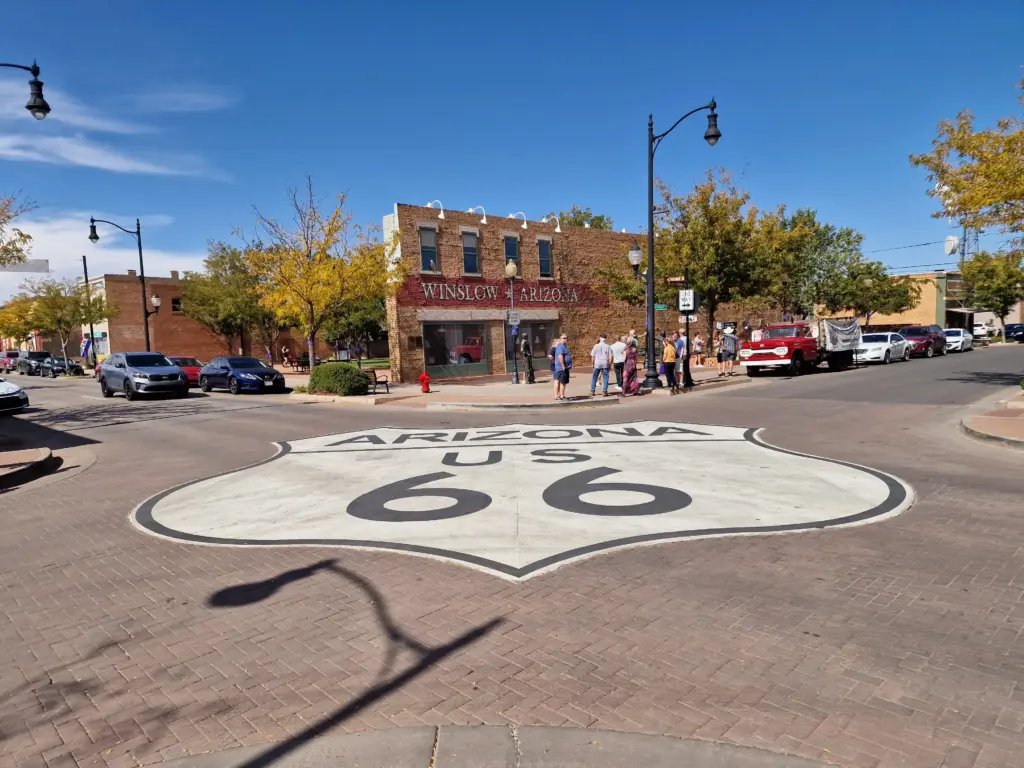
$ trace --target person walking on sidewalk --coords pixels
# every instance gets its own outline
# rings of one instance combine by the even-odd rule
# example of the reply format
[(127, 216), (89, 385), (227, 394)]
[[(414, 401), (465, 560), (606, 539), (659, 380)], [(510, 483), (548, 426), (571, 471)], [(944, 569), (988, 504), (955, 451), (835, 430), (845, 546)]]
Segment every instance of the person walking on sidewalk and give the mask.
[(625, 396), (634, 396), (639, 395), (640, 389), (640, 384), (637, 372), (637, 362), (638, 358), (637, 347), (635, 343), (627, 345), (626, 360), (623, 373), (623, 383), (622, 394)]
[(683, 362), (688, 353), (688, 347), (689, 341), (684, 328), (680, 329), (679, 333), (672, 336), (675, 340), (674, 344), (677, 358), (676, 375), (677, 388), (681, 387), (686, 383), (683, 381), (684, 373), (684, 367)]
[(734, 375), (733, 368), (737, 355), (739, 343), (738, 337), (730, 331), (728, 331), (722, 335), (722, 359), (724, 371), (719, 374), (721, 376), (730, 376)]
[(593, 362), (593, 370), (590, 394), (594, 397), (599, 374), (602, 378), (603, 396), (608, 397), (609, 377), (609, 370), (611, 366), (613, 357), (612, 347), (607, 344), (607, 338), (606, 334), (601, 334), (597, 343), (590, 352)]
[(703, 368), (703, 348), (704, 344), (702, 336), (698, 333), (694, 338), (693, 347), (695, 359), (695, 367), (699, 368)]
[(556, 383), (556, 400), (562, 401), (566, 399), (566, 388), (570, 378), (570, 373), (572, 366), (572, 357), (568, 349), (568, 341), (567, 334), (563, 333), (560, 337), (557, 345), (555, 348), (554, 360)]
[(616, 381), (616, 385), (621, 393), (623, 387), (623, 375), (625, 363), (627, 347), (626, 341), (627, 337), (623, 335), (614, 343), (611, 346), (613, 358), (613, 365)]
[(678, 385), (675, 374), (675, 369), (677, 357), (675, 346), (677, 334), (673, 334), (673, 338), (663, 338), (663, 355), (662, 360), (666, 379), (666, 383), (669, 387), (672, 394), (676, 394), (678, 390)]

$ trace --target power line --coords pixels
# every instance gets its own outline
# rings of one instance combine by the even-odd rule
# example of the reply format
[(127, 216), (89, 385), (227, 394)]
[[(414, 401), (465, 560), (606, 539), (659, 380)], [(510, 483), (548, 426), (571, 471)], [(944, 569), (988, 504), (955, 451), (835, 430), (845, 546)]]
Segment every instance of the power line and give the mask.
[(879, 249), (865, 252), (867, 253), (875, 253), (921, 247), (943, 243), (945, 241), (932, 241), (918, 244), (894, 247)]

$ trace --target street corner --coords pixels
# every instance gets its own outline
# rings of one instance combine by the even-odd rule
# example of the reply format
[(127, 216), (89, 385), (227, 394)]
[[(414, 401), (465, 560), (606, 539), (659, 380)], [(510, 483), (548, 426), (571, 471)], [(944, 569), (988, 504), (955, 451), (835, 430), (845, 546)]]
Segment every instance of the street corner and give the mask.
[(627, 547), (704, 537), (779, 534), (876, 522), (903, 513), (914, 501), (913, 489), (902, 480), (875, 469), (779, 448), (764, 442), (755, 429), (645, 420), (631, 425), (554, 426), (513, 424), (493, 428), (420, 430), (386, 427), (280, 443), (278, 454), (265, 462), (169, 489), (142, 503), (132, 514), (134, 524), (150, 534), (187, 543), (233, 546), (334, 546), (397, 551), (452, 561), (506, 578), (523, 580), (576, 560)]

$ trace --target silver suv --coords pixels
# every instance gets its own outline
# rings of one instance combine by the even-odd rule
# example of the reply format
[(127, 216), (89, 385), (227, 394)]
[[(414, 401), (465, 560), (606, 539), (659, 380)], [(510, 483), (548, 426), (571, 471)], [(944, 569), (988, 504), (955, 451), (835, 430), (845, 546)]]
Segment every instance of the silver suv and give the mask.
[(169, 393), (179, 398), (187, 397), (189, 392), (187, 375), (178, 366), (174, 365), (162, 354), (149, 352), (113, 353), (103, 363), (99, 380), (102, 396), (110, 397), (117, 392), (123, 393), (128, 400), (134, 400), (138, 395), (156, 393)]

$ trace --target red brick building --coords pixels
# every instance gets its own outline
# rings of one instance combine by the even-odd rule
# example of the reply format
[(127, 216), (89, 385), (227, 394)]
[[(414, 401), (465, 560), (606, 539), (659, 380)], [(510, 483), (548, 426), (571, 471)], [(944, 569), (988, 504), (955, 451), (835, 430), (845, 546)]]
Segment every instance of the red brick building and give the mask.
[[(631, 307), (594, 290), (597, 269), (605, 266), (628, 270), (627, 251), (638, 235), (509, 218), (452, 211), (424, 207), (396, 204), (394, 213), (383, 217), (385, 241), (399, 233), (399, 248), (394, 257), (404, 262), (407, 278), (399, 294), (386, 302), (391, 368), (395, 381), (414, 381), (425, 369), (432, 378), (500, 374), (512, 371), (512, 351), (525, 335), (537, 368), (548, 369), (547, 350), (561, 331), (570, 335), (570, 347), (583, 368), (589, 364), (588, 353), (601, 332), (613, 336), (644, 329), (643, 307)], [(519, 336), (514, 340), (504, 319), (513, 302), (520, 315)], [(678, 327), (677, 311), (658, 312), (658, 327)], [(509, 259), (517, 263), (519, 276), (511, 289), (503, 271)]]

